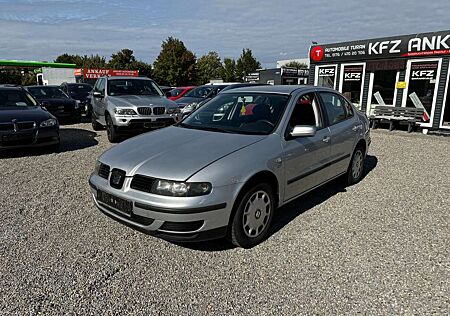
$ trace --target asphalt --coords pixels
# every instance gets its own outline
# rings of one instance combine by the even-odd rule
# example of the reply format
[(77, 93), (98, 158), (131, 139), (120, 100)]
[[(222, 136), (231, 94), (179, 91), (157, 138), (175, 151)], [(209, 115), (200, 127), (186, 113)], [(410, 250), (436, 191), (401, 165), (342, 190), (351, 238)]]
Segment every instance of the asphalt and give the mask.
[(107, 141), (105, 131), (93, 132), (87, 123), (62, 127), (62, 147), (58, 153), (43, 151), (1, 153), (0, 168), (0, 315), (7, 315), (128, 315), (347, 315), (356, 314), (379, 315), (399, 315), (450, 314), (450, 138), (377, 130), (372, 133), (373, 142), (365, 166), (365, 178), (358, 184), (347, 188), (335, 181), (278, 210), (269, 240), (250, 250), (234, 248), (223, 240), (196, 244), (175, 244), (139, 233), (108, 218), (95, 208), (90, 196), (87, 181), (98, 155), (111, 146)]

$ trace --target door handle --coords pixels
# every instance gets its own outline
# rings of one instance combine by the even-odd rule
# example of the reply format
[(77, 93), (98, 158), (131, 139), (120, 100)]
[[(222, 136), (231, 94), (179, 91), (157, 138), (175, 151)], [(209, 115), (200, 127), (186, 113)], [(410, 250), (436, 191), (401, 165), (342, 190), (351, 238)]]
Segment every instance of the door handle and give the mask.
[(328, 136), (325, 137), (321, 140), (326, 143), (328, 143), (329, 142), (331, 138)]
[(356, 132), (357, 131), (361, 129), (362, 128), (362, 124), (358, 124), (360, 125), (356, 125), (351, 129)]

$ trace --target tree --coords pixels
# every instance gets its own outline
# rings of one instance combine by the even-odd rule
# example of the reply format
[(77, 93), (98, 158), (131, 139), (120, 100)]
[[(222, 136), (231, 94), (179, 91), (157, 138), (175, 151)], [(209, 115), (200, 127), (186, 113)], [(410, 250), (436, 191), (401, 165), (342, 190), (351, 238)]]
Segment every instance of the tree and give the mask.
[(305, 63), (300, 62), (296, 61), (291, 61), (282, 66), (282, 68), (294, 68), (298, 70), (299, 69), (308, 69), (308, 65)]
[(97, 55), (93, 55), (89, 56), (85, 55), (84, 56), (76, 55), (71, 55), (66, 53), (59, 56), (55, 59), (55, 62), (60, 63), (68, 63), (75, 64), (79, 68), (105, 68), (106, 66), (106, 60), (104, 57)]
[(244, 77), (248, 74), (252, 72), (254, 72), (258, 69), (261, 68), (261, 64), (256, 59), (253, 55), (251, 49), (246, 48), (248, 49), (243, 49), (242, 53), (239, 59), (237, 60), (236, 65), (236, 70), (237, 76), (240, 81), (243, 81)]
[(20, 85), (21, 83), (22, 77), (21, 73), (17, 70), (11, 69), (0, 69), (0, 84), (15, 84)]
[(108, 64), (108, 68), (112, 69), (130, 70), (130, 67), (136, 60), (133, 54), (133, 50), (127, 49), (122, 49), (122, 50), (114, 54), (112, 54), (111, 59)]
[(198, 82), (201, 84), (208, 83), (212, 79), (217, 79), (221, 77), (223, 67), (219, 56), (217, 52), (212, 51), (207, 54), (199, 58), (197, 62), (197, 68)]
[(165, 42), (164, 40), (161, 47), (161, 51), (154, 64), (154, 79), (160, 84), (164, 84), (174, 86), (179, 86), (193, 84), (196, 82), (196, 57), (192, 52), (187, 49), (182, 41), (173, 37), (169, 37)]
[(222, 79), (226, 82), (235, 82), (237, 81), (236, 76), (236, 63), (234, 59), (230, 58), (224, 58), (224, 60), (220, 75)]
[(140, 76), (145, 76), (149, 78), (151, 78), (153, 73), (152, 66), (142, 61), (133, 61), (129, 66), (129, 70), (138, 70)]

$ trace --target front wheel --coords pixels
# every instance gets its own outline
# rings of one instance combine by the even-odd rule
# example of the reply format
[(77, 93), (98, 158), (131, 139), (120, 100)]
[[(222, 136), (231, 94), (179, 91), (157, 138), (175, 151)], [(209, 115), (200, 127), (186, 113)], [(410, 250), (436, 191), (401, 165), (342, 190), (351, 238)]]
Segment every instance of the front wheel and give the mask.
[(115, 126), (114, 127), (113, 122), (110, 116), (108, 114), (106, 117), (106, 122), (107, 128), (106, 126), (108, 139), (111, 143), (115, 143), (119, 142), (120, 138), (120, 137)]
[(91, 113), (91, 122), (92, 128), (94, 131), (98, 131), (102, 129), (102, 125), (98, 123), (95, 116)]
[(258, 244), (265, 239), (272, 220), (275, 206), (273, 191), (270, 185), (266, 183), (262, 183), (254, 186), (247, 190), (238, 203), (237, 208), (231, 223), (230, 232), (230, 238), (232, 243), (239, 247), (246, 248), (250, 248)]
[(355, 150), (352, 156), (352, 157), (347, 173), (346, 177), (347, 183), (348, 185), (352, 185), (360, 181), (363, 175), (364, 160), (365, 156), (364, 150), (362, 146), (358, 146)]

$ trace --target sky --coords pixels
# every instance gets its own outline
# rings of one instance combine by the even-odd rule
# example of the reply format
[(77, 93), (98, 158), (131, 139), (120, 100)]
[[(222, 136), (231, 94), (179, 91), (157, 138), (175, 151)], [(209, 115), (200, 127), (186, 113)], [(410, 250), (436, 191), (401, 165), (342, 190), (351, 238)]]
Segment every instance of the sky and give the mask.
[(238, 58), (243, 48), (250, 48), (264, 67), (275, 67), (277, 60), (307, 57), (310, 42), (327, 43), (444, 30), (450, 30), (450, 0), (444, 0), (390, 0), (338, 0), (334, 1), (320, 0), (311, 1), (293, 0), (184, 0), (98, 0), (0, 0), (0, 59), (52, 61), (60, 54), (99, 54), (108, 58), (122, 48), (132, 49), (138, 59), (152, 63), (159, 54), (162, 41), (171, 36), (181, 39), (190, 50), (198, 57), (210, 51), (217, 51), (221, 57)]

